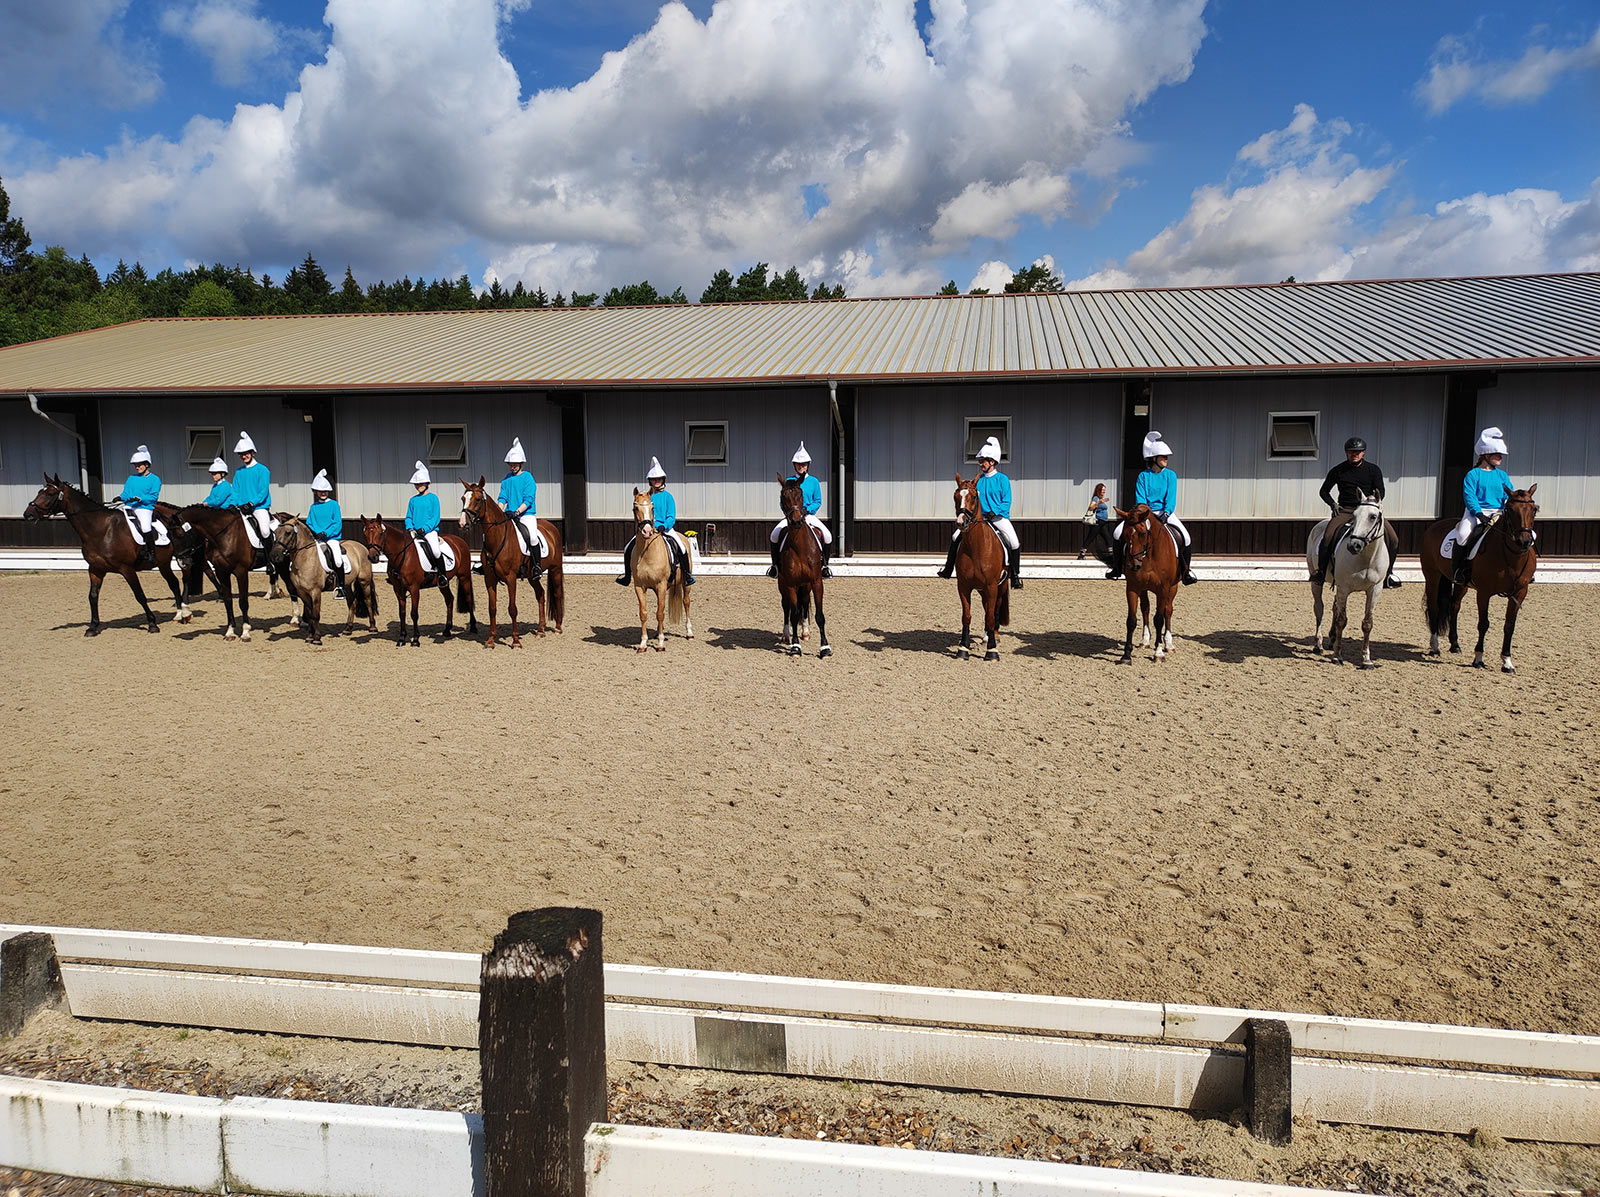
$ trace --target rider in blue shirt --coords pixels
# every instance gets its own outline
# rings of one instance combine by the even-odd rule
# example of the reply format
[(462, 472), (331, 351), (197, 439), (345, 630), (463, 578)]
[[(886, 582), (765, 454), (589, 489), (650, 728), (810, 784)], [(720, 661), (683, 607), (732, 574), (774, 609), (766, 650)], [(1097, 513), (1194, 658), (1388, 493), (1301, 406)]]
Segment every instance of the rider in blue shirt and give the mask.
[[(1177, 491), (1177, 474), (1167, 466), (1172, 450), (1155, 430), (1144, 437), (1143, 450), (1146, 468), (1138, 474), (1135, 490), (1135, 505), (1142, 503), (1172, 532), (1177, 545), (1180, 579), (1185, 586), (1199, 582), (1190, 566), (1192, 546), (1188, 532), (1176, 515)], [(1124, 547), (1122, 539), (1125, 521), (1120, 521), (1114, 532), (1113, 564), (1105, 577), (1114, 578), (1121, 576), (1124, 562)]]
[(1452, 556), (1453, 577), (1458, 584), (1466, 585), (1471, 583), (1471, 549), (1515, 488), (1501, 464), (1508, 450), (1502, 430), (1497, 426), (1482, 430), (1475, 447), (1477, 458), (1474, 468), (1466, 473), (1463, 484), (1464, 514), (1457, 527)]
[(242, 431), (234, 451), (243, 463), (234, 476), (233, 485), (235, 504), (247, 519), (253, 519), (259, 532), (261, 543), (265, 545), (275, 526), (271, 519), (270, 470), (256, 458), (256, 446), (247, 432)]
[[(833, 578), (829, 563), (832, 540), (831, 534), (819, 515), (823, 500), (821, 483), (810, 471), (811, 458), (802, 440), (792, 460), (793, 473), (786, 479), (787, 483), (799, 482), (806, 515), (805, 522), (816, 532), (822, 555), (822, 577)], [(787, 522), (787, 518), (778, 520), (769, 537), (772, 562), (767, 575), (776, 579), (780, 545)]]
[(339, 504), (331, 496), (332, 487), (325, 470), (321, 470), (311, 483), (313, 502), (305, 520), (306, 525), (320, 545), (325, 545), (328, 560), (335, 579), (335, 597), (344, 598), (346, 560), (342, 546), (342, 515)]
[(508, 515), (520, 523), (525, 532), (529, 546), (524, 569), (527, 577), (532, 580), (539, 572), (541, 551), (536, 508), (536, 480), (524, 468), (526, 456), (519, 437), (515, 439), (504, 459), (509, 471), (501, 483), (498, 501)]
[(152, 472), (151, 457), (147, 446), (140, 444), (130, 459), (133, 469), (119, 497), (125, 508), (132, 512), (139, 528), (141, 541), (136, 568), (147, 568), (155, 565), (155, 549), (159, 530), (154, 525), (154, 510), (160, 494), (162, 483), (161, 478)]
[(409, 500), (404, 527), (416, 537), (421, 537), (433, 555), (433, 566), (424, 561), (424, 567), (432, 573), (443, 566), (443, 546), (439, 539), (441, 511), (438, 496), (429, 493), (431, 478), (425, 464), (420, 460), (415, 463), (415, 471), (410, 480), (417, 493)]
[[(996, 532), (1007, 552), (1007, 568), (1013, 590), (1024, 588), (1020, 573), (1020, 540), (1009, 518), (1012, 501), (1012, 491), (1009, 478), (997, 469), (1003, 451), (997, 438), (991, 436), (977, 454), (979, 469), (976, 488), (983, 517)], [(953, 535), (946, 561), (936, 575), (947, 579), (953, 576), (957, 551), (961, 533), (959, 529)]]
[[(674, 564), (682, 573), (684, 587), (693, 586), (696, 580), (692, 572), (692, 558), (686, 542), (675, 530), (676, 506), (674, 498), (666, 489), (666, 474), (658, 459), (652, 456), (647, 475), (647, 479), (652, 506), (654, 526), (661, 531)], [(622, 556), (622, 573), (614, 580), (620, 585), (630, 585), (632, 571), (631, 552), (637, 537), (631, 537), (624, 548)]]
[(213, 479), (213, 486), (204, 501), (206, 506), (219, 509), (236, 506), (236, 499), (231, 485), (227, 480), (228, 468), (225, 461), (218, 455), (211, 464), (209, 471)]

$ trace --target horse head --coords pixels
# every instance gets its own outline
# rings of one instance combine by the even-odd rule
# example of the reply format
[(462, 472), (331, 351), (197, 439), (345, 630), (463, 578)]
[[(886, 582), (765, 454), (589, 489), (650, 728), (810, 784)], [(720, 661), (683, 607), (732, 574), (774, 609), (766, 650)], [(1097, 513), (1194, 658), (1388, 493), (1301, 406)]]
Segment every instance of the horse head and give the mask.
[(1131, 511), (1125, 512), (1116, 508), (1116, 514), (1123, 519), (1124, 569), (1126, 575), (1130, 576), (1144, 565), (1151, 551), (1155, 531), (1153, 513), (1147, 504), (1139, 503)]
[(965, 528), (980, 518), (981, 510), (976, 487), (977, 477), (965, 480), (958, 471), (955, 476), (956, 488), (954, 493), (955, 517), (958, 528)]
[(459, 521), (461, 529), (466, 530), (473, 519), (481, 519), (485, 504), (485, 492), (486, 478), (482, 475), (476, 484), (463, 479), (459, 479), (463, 488)]
[(1378, 499), (1358, 490), (1358, 501), (1354, 509), (1345, 540), (1347, 550), (1351, 553), (1362, 553), (1373, 541), (1384, 537), (1384, 520), (1381, 505)]
[(804, 521), (806, 512), (802, 487), (798, 479), (791, 479), (780, 472), (776, 474), (780, 487), (780, 508), (787, 521), (792, 524)]
[(281, 521), (273, 533), (271, 543), (268, 547), (268, 560), (276, 567), (284, 566), (294, 551), (299, 547), (299, 531), (304, 525), (297, 514), (290, 519)]
[(387, 532), (387, 528), (380, 513), (369, 519), (362, 514), (358, 517), (362, 525), (362, 537), (371, 561), (376, 562), (382, 559)]
[(653, 500), (648, 492), (635, 487), (633, 491), (633, 514), (637, 537), (646, 542), (655, 534), (653, 508)]
[(1525, 552), (1532, 548), (1536, 542), (1534, 523), (1538, 510), (1538, 505), (1533, 499), (1538, 483), (1524, 490), (1514, 491), (1503, 503), (1500, 523), (1515, 552)]
[(64, 512), (64, 497), (60, 480), (44, 475), (44, 484), (32, 501), (27, 504), (23, 514), (25, 520), (39, 520)]

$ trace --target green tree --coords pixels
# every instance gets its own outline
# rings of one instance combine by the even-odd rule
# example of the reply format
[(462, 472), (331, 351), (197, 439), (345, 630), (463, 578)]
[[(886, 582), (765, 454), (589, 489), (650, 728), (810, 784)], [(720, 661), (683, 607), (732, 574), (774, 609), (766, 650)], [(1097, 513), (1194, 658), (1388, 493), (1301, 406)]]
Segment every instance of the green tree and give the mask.
[(807, 288), (806, 281), (799, 273), (795, 266), (790, 266), (783, 275), (773, 277), (768, 287), (768, 298), (780, 301), (803, 301), (807, 299)]
[(602, 300), (602, 305), (607, 307), (653, 305), (665, 302), (665, 298), (659, 294), (647, 279), (639, 283), (627, 285), (621, 288), (613, 287), (607, 292)]
[(758, 262), (739, 276), (734, 285), (734, 299), (742, 302), (759, 301), (768, 299), (768, 263)]
[(1025, 269), (1015, 272), (1012, 279), (1004, 288), (1005, 293), (1061, 292), (1065, 289), (1060, 277), (1052, 272), (1043, 262), (1036, 262)]
[(232, 291), (210, 278), (205, 278), (194, 285), (180, 306), (179, 315), (186, 317), (212, 317), (237, 315), (238, 305)]
[(594, 306), (599, 298), (598, 293), (582, 293), (574, 292), (570, 299), (570, 306), (576, 308), (586, 308)]
[(942, 295), (959, 295), (960, 291), (955, 281), (952, 279), (941, 288), (937, 294)]
[(334, 302), (334, 310), (343, 313), (361, 312), (366, 306), (364, 294), (348, 263), (346, 272), (338, 295)]
[(731, 302), (737, 298), (731, 273), (726, 269), (720, 269), (715, 274), (700, 298), (701, 303)]
[(325, 273), (309, 252), (306, 259), (298, 266), (290, 270), (284, 281), (283, 291), (294, 311), (302, 313), (316, 313), (330, 310), (333, 287)]
[(0, 273), (14, 273), (23, 268), (27, 262), (31, 240), (21, 219), (10, 215), (10, 198), (0, 182)]
[(811, 301), (821, 301), (847, 298), (843, 284), (835, 284), (831, 286), (826, 283), (821, 283), (813, 291), (810, 297)]

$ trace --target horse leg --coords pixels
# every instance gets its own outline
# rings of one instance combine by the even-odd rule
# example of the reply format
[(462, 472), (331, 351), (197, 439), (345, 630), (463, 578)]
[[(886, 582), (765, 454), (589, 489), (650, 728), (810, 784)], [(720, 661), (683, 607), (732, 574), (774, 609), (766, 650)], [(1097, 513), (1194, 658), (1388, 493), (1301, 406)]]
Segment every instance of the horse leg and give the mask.
[(1175, 588), (1169, 588), (1162, 591), (1157, 597), (1156, 615), (1157, 619), (1156, 631), (1157, 659), (1162, 660), (1172, 649), (1172, 612), (1175, 592)]
[(1141, 622), (1141, 647), (1150, 647), (1153, 641), (1151, 615), (1151, 603), (1149, 591), (1142, 591), (1140, 595), (1139, 606)]
[(997, 636), (1000, 583), (995, 583), (990, 587), (986, 587), (983, 596), (986, 640), (985, 647), (985, 661), (997, 661), (1001, 658), (998, 649)]
[(1449, 623), (1449, 636), (1450, 652), (1458, 655), (1461, 651), (1458, 633), (1459, 614), (1461, 605), (1467, 592), (1467, 588), (1456, 586), (1452, 580), (1450, 604), (1448, 613)]
[(449, 588), (450, 576), (442, 570), (438, 572), (439, 580), (438, 588), (445, 604), (447, 617), (443, 637), (446, 641), (453, 636), (454, 602)]
[(1475, 668), (1486, 668), (1484, 660), (1484, 646), (1488, 629), (1490, 625), (1490, 602), (1493, 597), (1488, 588), (1484, 587), (1477, 590), (1478, 621), (1477, 626), (1478, 633), (1473, 664)]
[(249, 621), (249, 567), (247, 565), (237, 572), (237, 580), (239, 591), (240, 617), (240, 639), (246, 643), (251, 639), (251, 627)]
[(799, 643), (797, 603), (791, 590), (786, 587), (780, 587), (780, 594), (783, 617), (783, 646), (786, 653), (792, 656), (800, 654), (801, 650)]
[(664, 581), (656, 591), (656, 617), (657, 631), (655, 648), (659, 652), (665, 652), (667, 647), (665, 629), (665, 613), (667, 605), (667, 595), (670, 584)]
[(1319, 654), (1323, 651), (1324, 643), (1322, 631), (1322, 623), (1324, 616), (1325, 608), (1323, 596), (1323, 584), (1313, 581), (1310, 585), (1312, 593), (1315, 628), (1312, 649), (1314, 654)]
[(303, 594), (300, 599), (303, 617), (306, 626), (308, 642), (313, 645), (320, 646), (322, 642), (319, 625), (322, 593), (319, 589)]
[(1336, 584), (1333, 613), (1330, 627), (1329, 644), (1330, 659), (1336, 664), (1342, 664), (1342, 640), (1348, 617), (1347, 607), (1349, 592)]
[(971, 625), (971, 589), (964, 587), (958, 587), (962, 608), (962, 628), (960, 646), (958, 656), (964, 660), (969, 659), (970, 655)]
[(158, 562), (158, 570), (172, 592), (175, 604), (174, 622), (187, 623), (192, 617), (192, 613), (186, 604), (184, 590), (179, 578), (172, 570), (170, 557), (166, 562)]
[(646, 590), (641, 586), (635, 586), (639, 610), (639, 616), (641, 628), (641, 638), (635, 653), (642, 654), (647, 651), (649, 641), (648, 634), (648, 615), (646, 603)]
[(1508, 599), (1502, 645), (1502, 673), (1514, 673), (1515, 669), (1511, 657), (1511, 644), (1519, 609), (1526, 596), (1526, 590), (1522, 589), (1512, 594)]
[(84, 632), (86, 637), (98, 636), (102, 629), (99, 613), (99, 600), (100, 590), (104, 580), (104, 573), (97, 573), (92, 568), (89, 572), (90, 581), (88, 595), (90, 611), (90, 621)]
[[(492, 564), (486, 566), (484, 575), (490, 619), (489, 633), (484, 645), (487, 650), (497, 646), (498, 623), (498, 604), (497, 591), (498, 579), (494, 576)], [(513, 644), (515, 647), (515, 617), (513, 613)], [(508, 583), (508, 599), (511, 595), (513, 583)]]
[(831, 647), (827, 640), (823, 607), (824, 586), (820, 579), (814, 584), (813, 595), (813, 602), (815, 613), (815, 619), (819, 634), (819, 657), (831, 657)]
[(159, 624), (140, 583), (137, 571), (131, 566), (122, 571), (124, 577), (127, 581), (131, 590), (145, 612), (147, 623), (147, 632), (159, 632)]
[(1125, 588), (1125, 592), (1128, 610), (1126, 624), (1126, 633), (1124, 653), (1117, 663), (1122, 664), (1132, 664), (1133, 638), (1137, 622), (1137, 610), (1138, 600), (1131, 586)]
[(1378, 598), (1382, 590), (1381, 581), (1367, 591), (1366, 603), (1362, 625), (1362, 652), (1361, 669), (1377, 668), (1371, 657), (1371, 633), (1374, 622), (1375, 610)]
[(411, 627), (411, 631), (408, 643), (414, 647), (420, 646), (420, 626), (419, 615), (421, 582), (411, 585), (409, 592)]

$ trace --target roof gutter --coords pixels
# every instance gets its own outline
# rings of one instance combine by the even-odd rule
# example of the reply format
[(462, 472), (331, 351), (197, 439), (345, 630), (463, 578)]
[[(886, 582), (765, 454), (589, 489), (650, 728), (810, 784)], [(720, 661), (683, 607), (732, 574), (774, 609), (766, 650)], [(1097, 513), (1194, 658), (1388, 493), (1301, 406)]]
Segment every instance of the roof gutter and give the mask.
[(76, 440), (80, 475), (80, 488), (84, 494), (89, 494), (88, 477), (86, 463), (87, 459), (85, 438), (74, 430), (60, 423), (41, 410), (37, 396), (31, 391), (26, 394), (33, 413), (54, 427), (72, 437)]
[(838, 458), (834, 484), (838, 498), (838, 512), (836, 536), (837, 546), (835, 555), (842, 558), (846, 555), (846, 507), (847, 497), (845, 489), (846, 434), (838, 401), (836, 380), (830, 378), (828, 382), (831, 413), (838, 438)]

